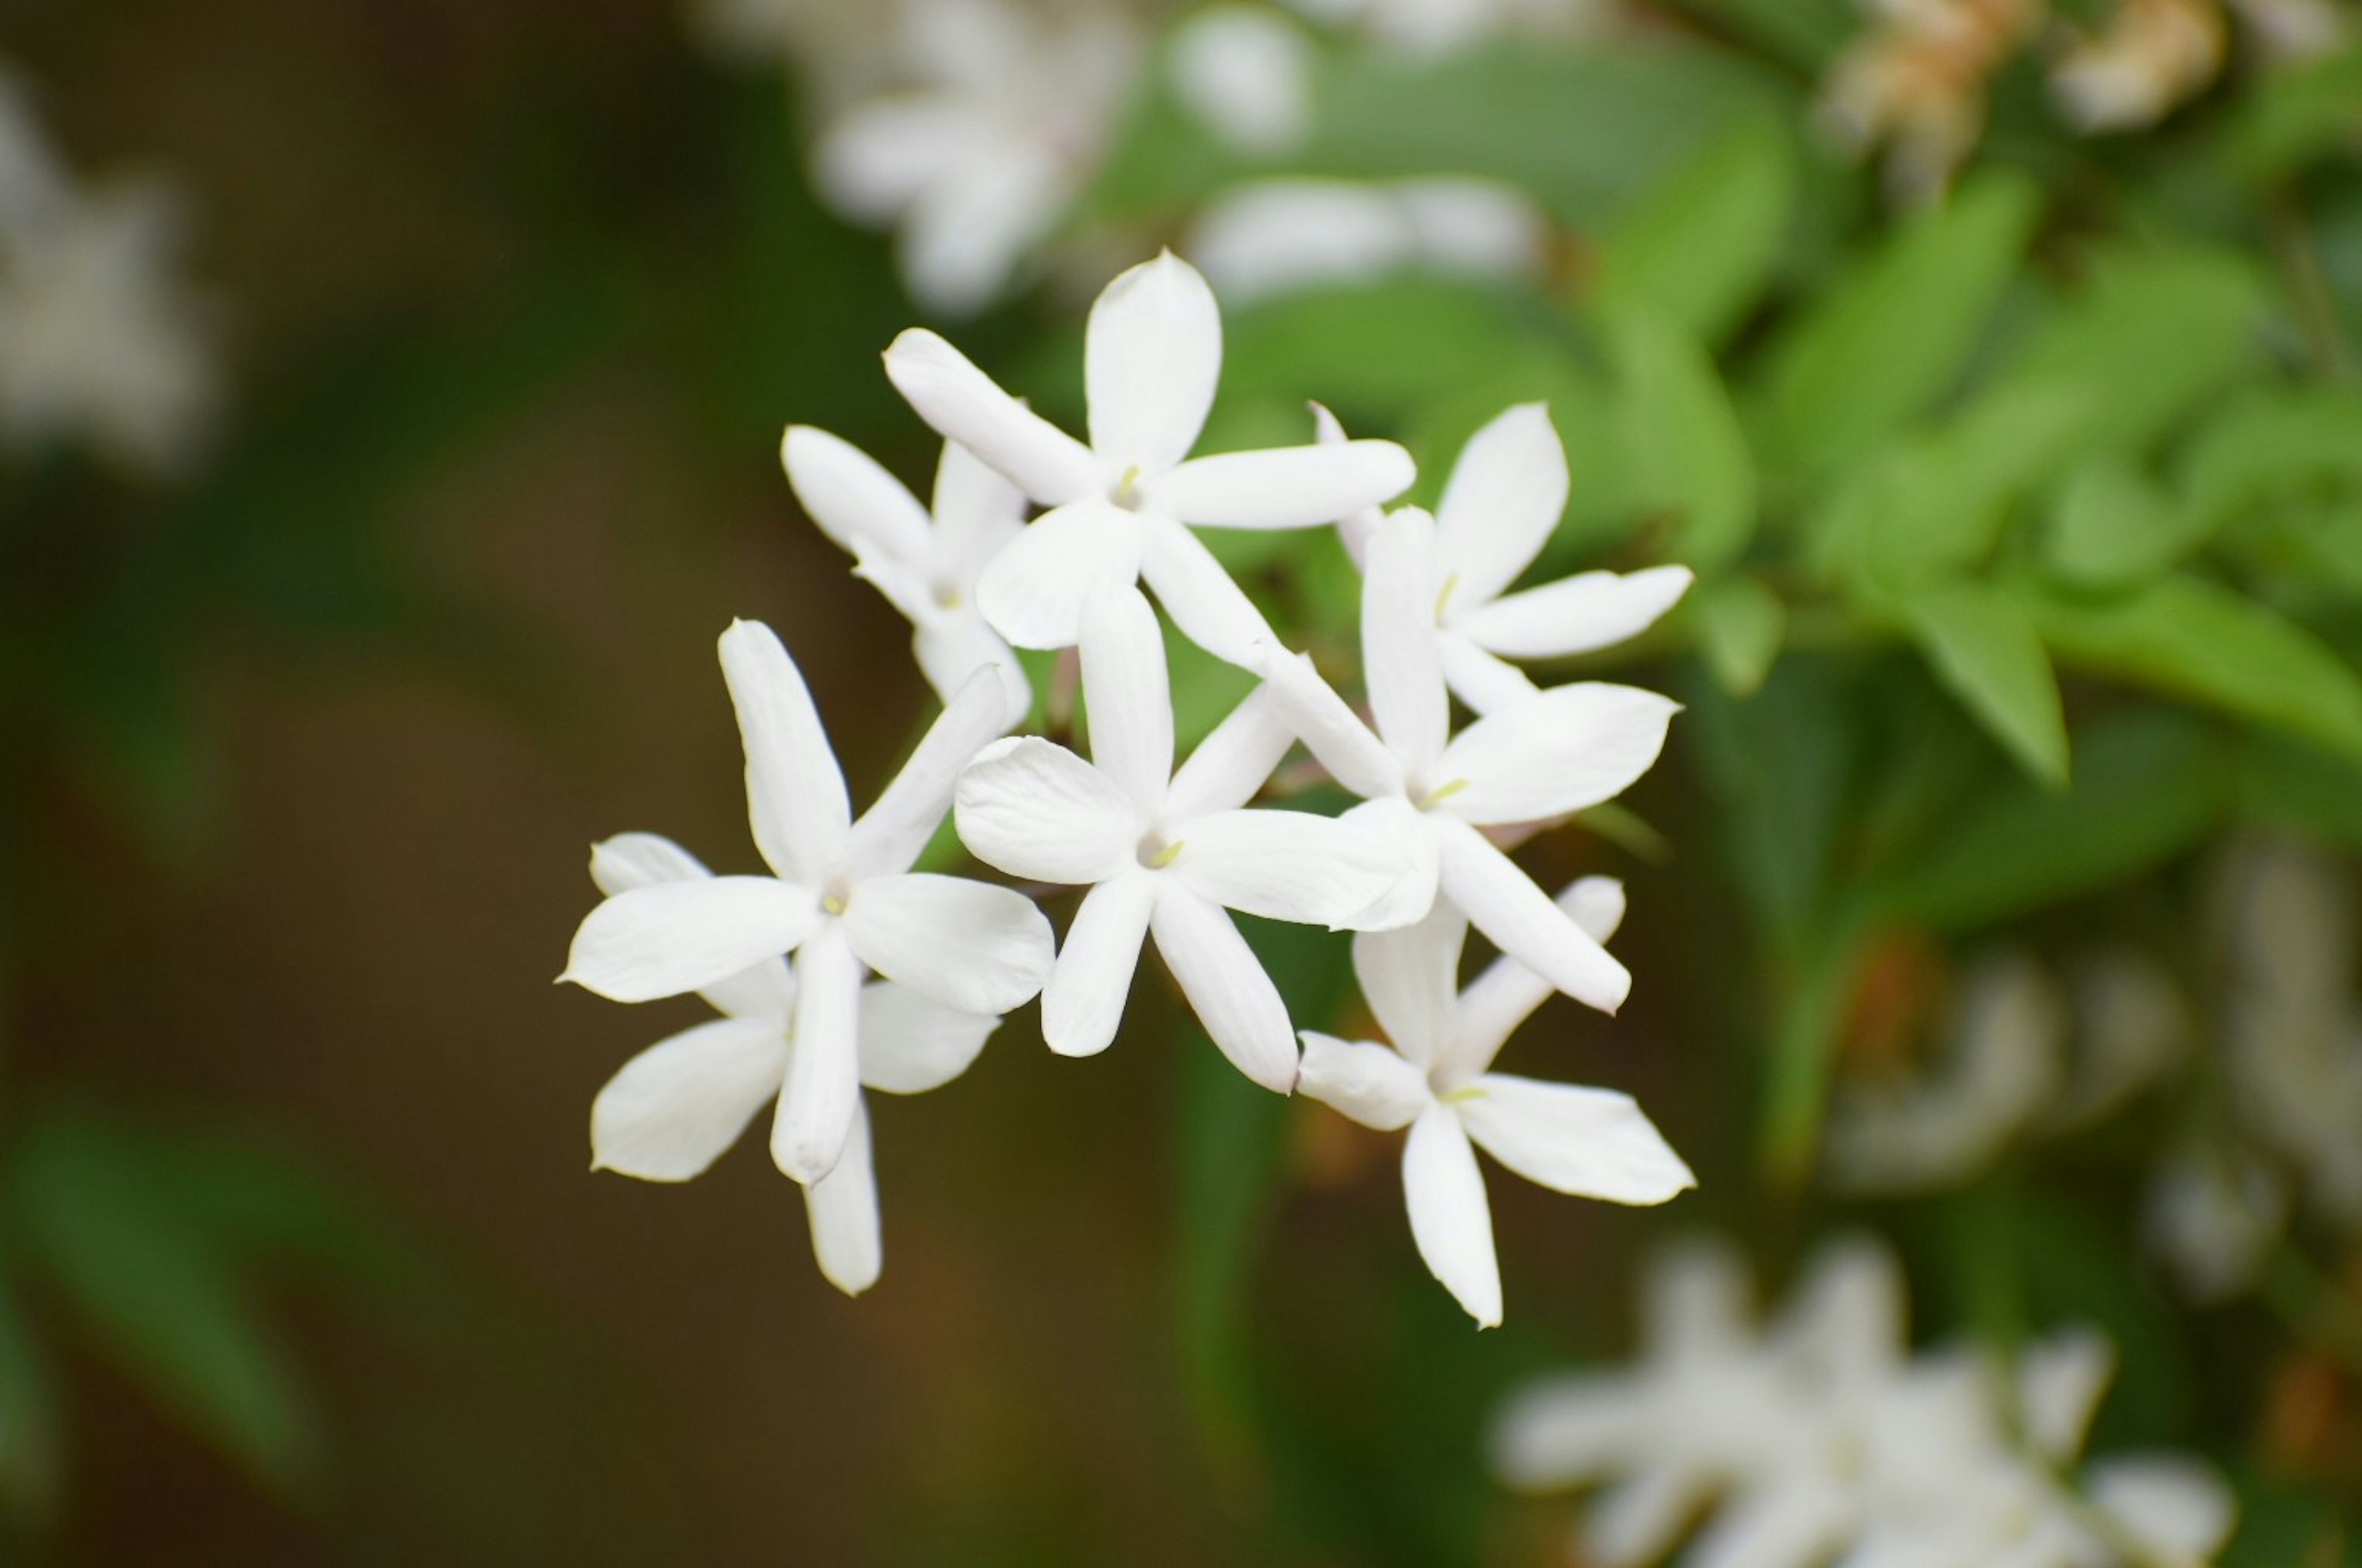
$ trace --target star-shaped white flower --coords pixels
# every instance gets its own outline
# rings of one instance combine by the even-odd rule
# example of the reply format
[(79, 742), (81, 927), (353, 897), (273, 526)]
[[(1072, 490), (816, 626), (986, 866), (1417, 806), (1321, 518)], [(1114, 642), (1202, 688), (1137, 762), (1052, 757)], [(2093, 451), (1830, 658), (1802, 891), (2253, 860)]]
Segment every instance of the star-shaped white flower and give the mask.
[[(1526, 196), (1510, 185), (1476, 178), (1440, 176), (1387, 182), (1283, 176), (1232, 186), (1199, 213), (1190, 230), (1189, 249), (1205, 273), (1233, 305), (1319, 287), (1363, 283), (1402, 273), (1538, 281), (1545, 271), (1550, 223)], [(1322, 434), (1345, 439), (1329, 419)]]
[(1021, 493), (955, 443), (945, 442), (934, 481), (932, 515), (901, 482), (855, 447), (814, 426), (790, 425), (781, 441), (782, 464), (799, 501), (825, 535), (855, 558), (855, 574), (870, 581), (913, 626), (913, 656), (933, 689), (947, 704), (978, 668), (991, 668), (1004, 685), (1012, 723), (1031, 706), (1030, 683), (1009, 646), (985, 621), (975, 601), (977, 580), (987, 564), (1023, 530), (1028, 506)]
[(1383, 927), (1423, 917), (1440, 892), (1498, 947), (1581, 1001), (1612, 1013), (1629, 991), (1629, 973), (1479, 829), (1546, 821), (1595, 805), (1620, 792), (1654, 764), (1676, 704), (1657, 694), (1617, 684), (1580, 683), (1553, 688), (1476, 721), (1453, 737), (1433, 613), (1434, 525), (1425, 513), (1407, 508), (1385, 517), (1368, 541), (1361, 628), (1365, 680), (1376, 726), (1374, 734), (1316, 673), (1308, 658), (1266, 647), (1256, 664), (1274, 697), (1317, 759), (1342, 786), (1369, 803), (1348, 814), (1397, 838), (1413, 856), (1416, 875), (1397, 887), (1397, 902), (1368, 923)]
[[(774, 957), (701, 988), (700, 994), (724, 1016), (671, 1035), (632, 1058), (598, 1094), (590, 1115), (593, 1166), (651, 1181), (683, 1182), (703, 1172), (782, 1091), (790, 1060), (795, 988), (789, 965)], [(857, 1007), (860, 1082), (870, 1090), (910, 1095), (940, 1087), (966, 1070), (1001, 1021), (942, 1006), (907, 987), (883, 980), (864, 986)], [(867, 1110), (858, 1101), (844, 1154), (828, 1175), (803, 1187), (814, 1255), (824, 1277), (850, 1296), (875, 1284), (883, 1260)], [(627, 833), (594, 846), (590, 873), (602, 892), (612, 897), (644, 887), (709, 880), (712, 872), (679, 845), (657, 835)]]
[(1023, 894), (975, 880), (909, 871), (946, 810), (958, 770), (1007, 725), (1005, 694), (997, 678), (980, 674), (959, 692), (866, 814), (853, 822), (843, 776), (799, 671), (767, 625), (741, 620), (721, 637), (721, 658), (741, 728), (753, 837), (772, 876), (726, 876), (635, 888), (608, 898), (581, 922), (563, 977), (613, 1000), (643, 1001), (700, 989), (792, 951), (796, 981), (792, 1051), (771, 1139), (775, 1162), (797, 1180), (815, 1182), (833, 1169), (858, 1114), (858, 1013), (864, 966), (945, 1006), (985, 1016), (1004, 1013), (1037, 994), (1054, 956), (1049, 922)]
[[(1501, 958), (1462, 993), (1456, 985), (1467, 922), (1456, 910), (1440, 906), (1421, 923), (1400, 931), (1364, 933), (1354, 939), (1353, 966), (1364, 998), (1392, 1043), (1351, 1043), (1307, 1031), (1299, 1088), (1363, 1124), (1386, 1132), (1408, 1128), (1402, 1174), (1414, 1240), (1427, 1265), (1482, 1327), (1501, 1321), (1502, 1290), (1485, 1185), (1473, 1151), (1480, 1146), (1512, 1171), (1554, 1191), (1629, 1204), (1658, 1205), (1695, 1184), (1694, 1177), (1628, 1095), (1496, 1073), (1490, 1066), (1511, 1033), (1551, 993), (1551, 986), (1512, 958)], [(1573, 884), (1561, 897), (1561, 907), (1603, 944), (1623, 914), (1622, 889), (1611, 879), (1594, 878)]]
[[(1508, 588), (1537, 558), (1563, 515), (1571, 483), (1565, 452), (1543, 403), (1514, 405), (1476, 432), (1462, 448), (1435, 513), (1433, 612), (1442, 668), (1452, 692), (1477, 713), (1491, 712), (1531, 696), (1540, 689), (1508, 660), (1564, 657), (1611, 646), (1639, 634), (1672, 608), (1694, 580), (1685, 566), (1655, 567), (1627, 574), (1595, 569), (1514, 593)], [(1382, 514), (1373, 509), (1340, 521), (1341, 538), (1358, 565)], [(1320, 439), (1329, 444), (1347, 439), (1332, 414), (1315, 404)]]
[(1016, 646), (1056, 649), (1075, 644), (1084, 606), (1095, 590), (1144, 580), (1184, 635), (1219, 657), (1242, 664), (1271, 630), (1189, 525), (1272, 529), (1316, 526), (1399, 493), (1414, 478), (1409, 456), (1391, 442), (1363, 441), (1189, 458), (1214, 399), (1222, 348), (1218, 307), (1201, 275), (1169, 252), (1119, 275), (1091, 310), (1085, 353), (1090, 440), (1086, 446), (1031, 412), (933, 332), (907, 330), (886, 352), (887, 373), (915, 410), (940, 433), (970, 449), (1048, 510), (985, 569), (977, 591), (986, 618)]
[(1153, 613), (1137, 590), (1124, 585), (1095, 593), (1079, 631), (1092, 761), (1040, 737), (1013, 737), (988, 747), (959, 778), (955, 819), (963, 842), (981, 859), (1018, 878), (1089, 886), (1043, 995), (1043, 1036), (1053, 1049), (1074, 1056), (1103, 1051), (1116, 1034), (1143, 942), (1151, 936), (1211, 1039), (1249, 1078), (1284, 1094), (1296, 1084), (1297, 1053), (1285, 1001), (1225, 911), (1334, 927), (1352, 922), (1409, 869), (1403, 853), (1378, 834), (1308, 812), (1244, 808), (1294, 740), (1260, 694), (1252, 695), (1174, 771), (1173, 716), (1163, 645)]

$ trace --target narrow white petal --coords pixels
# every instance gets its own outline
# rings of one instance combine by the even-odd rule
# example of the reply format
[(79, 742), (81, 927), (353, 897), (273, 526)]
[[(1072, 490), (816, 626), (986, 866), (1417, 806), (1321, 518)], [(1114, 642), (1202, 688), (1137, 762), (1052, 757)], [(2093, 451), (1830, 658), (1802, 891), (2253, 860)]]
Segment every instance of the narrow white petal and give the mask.
[(1443, 1061), (1452, 1037), (1454, 1000), (1467, 924), (1464, 915), (1448, 904), (1437, 903), (1422, 920), (1397, 929), (1357, 934), (1352, 944), (1352, 966), (1363, 997), (1393, 1045), (1424, 1070)]
[(1507, 1487), (1527, 1492), (1557, 1491), (1587, 1483), (1628, 1468), (1634, 1458), (1633, 1436), (1651, 1413), (1653, 1389), (1630, 1374), (1612, 1373), (1550, 1377), (1524, 1386), (1504, 1407), (1495, 1425), (1491, 1445), (1493, 1472)]
[(1037, 907), (1021, 892), (970, 879), (930, 874), (869, 878), (855, 887), (844, 915), (844, 926), (855, 952), (869, 967), (947, 1006), (979, 1014), (1004, 1014), (1035, 997), (1047, 978), (1054, 955), (1052, 927)]
[(1466, 912), (1471, 922), (1502, 951), (1535, 970), (1560, 990), (1602, 1011), (1615, 1012), (1629, 992), (1630, 974), (1531, 881), (1512, 860), (1468, 824), (1429, 814), (1437, 827), (1442, 895)]
[[(1505, 955), (1497, 958), (1459, 995), (1452, 1032), (1454, 1063), (1458, 1071), (1466, 1077), (1485, 1072), (1513, 1033), (1556, 990), (1552, 984), (1518, 959)], [(1621, 883), (1611, 878), (1593, 877), (1579, 879), (1562, 891), (1555, 901), (1586, 936), (1604, 945), (1621, 922), (1624, 901)]]
[(832, 922), (803, 947), (796, 960), (797, 1005), (785, 1082), (770, 1135), (773, 1162), (788, 1176), (808, 1185), (823, 1177), (837, 1165), (859, 1107), (858, 1007), (863, 971), (840, 922)]
[(1251, 668), (1257, 646), (1276, 639), (1267, 622), (1206, 546), (1185, 527), (1166, 516), (1142, 518), (1145, 547), (1140, 571), (1179, 631), (1193, 643), (1231, 664)]
[(980, 670), (952, 698), (890, 783), (852, 829), (847, 862), (849, 875), (858, 878), (903, 872), (914, 862), (951, 806), (956, 779), (981, 750), (1000, 736), (1011, 721), (1005, 689), (997, 674)]
[(1385, 933), (1425, 920), (1438, 903), (1440, 867), (1436, 825), (1398, 796), (1370, 801), (1345, 812), (1341, 820), (1380, 834), (1404, 850), (1407, 872), (1395, 885), (1349, 923), (1352, 930)]
[(785, 1021), (712, 1020), (672, 1036), (634, 1056), (601, 1090), (590, 1111), (593, 1167), (652, 1181), (685, 1181), (700, 1174), (736, 1140), (755, 1115), (781, 1091), (788, 1051)]
[(1022, 531), (1030, 507), (1022, 491), (957, 442), (944, 442), (932, 493), (935, 562), (946, 587), (969, 594), (983, 567)]
[(1308, 1030), (1300, 1034), (1304, 1049), (1297, 1085), (1298, 1091), (1335, 1109), (1363, 1125), (1382, 1131), (1396, 1131), (1407, 1126), (1434, 1102), (1422, 1072), (1387, 1046), (1373, 1043), (1351, 1043)]
[(847, 1296), (858, 1296), (877, 1281), (882, 1267), (882, 1231), (867, 1109), (856, 1097), (852, 1121), (840, 1157), (826, 1176), (807, 1185), (804, 1194), (812, 1248), (821, 1274)]
[(2058, 1464), (2071, 1462), (2082, 1446), (2089, 1424), (2115, 1370), (2114, 1348), (2105, 1335), (2089, 1327), (2065, 1329), (2027, 1348), (2018, 1366), (2018, 1398), (2021, 1419), (2029, 1443), (2045, 1457)]
[(1485, 824), (1538, 821), (1595, 805), (1618, 794), (1653, 766), (1678, 703), (1650, 691), (1605, 683), (1582, 683), (1548, 690), (1535, 699), (1481, 719), (1455, 736), (1435, 770), (1443, 781), (1466, 783), (1445, 801), (1445, 809), (1469, 822)]
[(578, 929), (562, 977), (614, 1001), (643, 1002), (709, 987), (793, 949), (814, 930), (820, 920), (815, 896), (806, 889), (768, 877), (729, 877), (641, 887), (607, 899), (593, 910)]
[(1401, 763), (1316, 671), (1308, 657), (1267, 646), (1253, 665), (1281, 715), (1330, 776), (1350, 792), (1369, 800), (1399, 795), (1405, 785)]
[(1497, 596), (1532, 562), (1562, 514), (1570, 486), (1564, 449), (1542, 403), (1514, 406), (1478, 431), (1462, 450), (1437, 509), (1439, 564), (1448, 590), (1443, 607), (1448, 615), (1456, 604), (1482, 603)]
[(1431, 1106), (1412, 1125), (1404, 1154), (1403, 1174), (1410, 1227), (1419, 1253), (1430, 1270), (1482, 1329), (1498, 1326), (1502, 1317), (1502, 1293), (1486, 1193), (1474, 1154), (1457, 1116), (1447, 1106)]
[(1485, 716), (1539, 694), (1541, 689), (1522, 671), (1482, 647), (1461, 632), (1446, 626), (1439, 630), (1437, 640), (1438, 657), (1451, 691), (1477, 714)]
[(985, 748), (960, 776), (955, 794), (955, 823), (963, 844), (981, 860), (1014, 877), (1067, 884), (1102, 882), (1138, 864), (1138, 847), (1148, 823), (1128, 796), (1103, 772), (1065, 748), (1038, 736), (1008, 737)]
[(800, 673), (770, 627), (759, 622), (735, 621), (719, 640), (721, 661), (738, 722), (745, 757), (745, 779), (753, 836), (765, 860), (781, 877), (818, 886), (841, 867), (850, 831), (850, 812), (844, 778)]
[[(1364, 677), (1377, 729), (1414, 777), (1426, 777), (1443, 750), (1449, 731), (1449, 702), (1433, 626), (1437, 584), (1433, 521), (1424, 512), (1407, 507), (1388, 516), (1370, 539), (1362, 599), (1364, 625), (1383, 628), (1381, 635), (1363, 636)], [(1419, 627), (1414, 635), (1400, 635), (1399, 628)]]
[(911, 94), (881, 98), (852, 107), (831, 126), (815, 149), (813, 172), (815, 185), (833, 209), (861, 222), (876, 226), (891, 222), (949, 168), (957, 168), (983, 128), (980, 115), (966, 102), (947, 94)]
[(900, 271), (911, 297), (940, 316), (972, 316), (1007, 293), (1030, 251), (1054, 229), (1074, 192), (1074, 179), (1044, 146), (1012, 140), (993, 126), (951, 171), (920, 193), (900, 220), (896, 247)]
[(1292, 1091), (1297, 1071), (1297, 1049), (1285, 1003), (1260, 962), (1225, 911), (1170, 879), (1159, 879), (1150, 923), (1159, 951), (1208, 1034), (1239, 1069), (1255, 1082), (1282, 1094)]
[(1082, 900), (1043, 994), (1043, 1033), (1052, 1051), (1074, 1057), (1106, 1050), (1119, 1030), (1149, 926), (1155, 896), (1155, 878), (1138, 870), (1095, 886)]
[(1032, 704), (1029, 679), (1009, 646), (971, 602), (956, 611), (932, 617), (913, 630), (913, 655), (929, 684), (940, 699), (948, 703), (979, 670), (989, 670), (1000, 687), (1009, 726), (1013, 727), (1025, 718)]
[(781, 462), (798, 501), (823, 534), (858, 561), (877, 556), (914, 565), (925, 562), (932, 552), (932, 531), (925, 509), (899, 480), (857, 447), (832, 434), (808, 425), (789, 425), (781, 441)]
[(1170, 849), (1177, 847), (1164, 873), (1224, 907), (1271, 919), (1343, 929), (1409, 872), (1407, 857), (1399, 845), (1354, 823), (1306, 812), (1262, 809), (1218, 812), (1172, 823)]
[(2228, 1539), (2236, 1516), (2236, 1501), (2218, 1475), (2202, 1463), (2178, 1454), (2115, 1456), (2092, 1464), (2085, 1480), (2091, 1500), (2136, 1539), (2167, 1560), (2195, 1562), (2211, 1562)]
[(1122, 272), (1107, 286), (1091, 308), (1087, 332), (1086, 368), (1091, 447), (1109, 475), (1160, 476), (1188, 456), (1213, 403), (1221, 358), (1220, 321), (1214, 296), (1198, 271), (1168, 252)]
[(706, 866), (684, 847), (666, 836), (645, 833), (626, 833), (614, 835), (593, 845), (590, 868), (592, 881), (602, 895), (611, 896), (642, 887), (669, 882), (707, 879), (712, 874)]
[(1513, 658), (1565, 657), (1611, 646), (1639, 634), (1672, 608), (1694, 580), (1689, 569), (1671, 565), (1622, 575), (1607, 571), (1585, 572), (1482, 604), (1449, 617), (1449, 624), (1495, 654)]
[(1191, 459), (1144, 486), (1144, 506), (1192, 525), (1260, 529), (1281, 529), (1320, 526), (1402, 493), (1416, 475), (1409, 455), (1392, 441), (1355, 440), (1334, 446), (1308, 446), (1222, 454)]
[(946, 1007), (907, 987), (888, 980), (866, 985), (860, 995), (858, 1012), (860, 1080), (865, 1088), (898, 1095), (928, 1092), (960, 1076), (973, 1063), (1001, 1020)]
[(885, 352), (889, 378), (922, 419), (946, 438), (964, 446), (1039, 502), (1054, 507), (1102, 490), (1091, 450), (1044, 420), (1003, 391), (942, 337), (921, 328), (904, 331)]
[(1827, 1481), (1809, 1478), (1788, 1481), (1775, 1480), (1722, 1507), (1695, 1538), (1683, 1561), (1685, 1568), (1818, 1568), (1862, 1527), (1859, 1498)]
[(1085, 500), (1045, 513), (1002, 549), (982, 571), (977, 585), (977, 604), (991, 626), (1016, 646), (1050, 649), (1072, 646), (1077, 641), (1084, 607), (1096, 590), (1129, 585), (1138, 580), (1144, 545), (1141, 517), (1099, 500)]
[(1633, 1474), (1600, 1493), (1586, 1510), (1580, 1537), (1589, 1556), (1603, 1564), (1634, 1564), (1658, 1562), (1702, 1510), (1716, 1488), (1715, 1476), (1688, 1466), (1667, 1465)]
[(1475, 1079), (1454, 1103), (1470, 1136), (1510, 1170), (1555, 1192), (1634, 1205), (1660, 1204), (1696, 1184), (1693, 1174), (1628, 1095), (1588, 1087), (1546, 1083), (1512, 1076), (1487, 1074)]
[(1284, 721), (1275, 699), (1259, 686), (1200, 742), (1173, 777), (1163, 805), (1169, 817), (1175, 821), (1244, 807), (1264, 786), (1295, 742), (1295, 735)]
[[(1358, 569), (1364, 564), (1367, 539), (1382, 521), (1385, 513), (1378, 505), (1374, 504), (1340, 517), (1335, 521), (1340, 539), (1349, 557)], [(1342, 446), (1350, 440), (1341, 424), (1327, 407), (1316, 402), (1309, 404), (1315, 419), (1318, 444), (1324, 446)]]
[(1084, 607), (1078, 645), (1091, 757), (1095, 766), (1126, 792), (1142, 816), (1154, 812), (1163, 803), (1173, 767), (1174, 716), (1162, 633), (1153, 610), (1136, 587), (1107, 585), (1096, 590)]

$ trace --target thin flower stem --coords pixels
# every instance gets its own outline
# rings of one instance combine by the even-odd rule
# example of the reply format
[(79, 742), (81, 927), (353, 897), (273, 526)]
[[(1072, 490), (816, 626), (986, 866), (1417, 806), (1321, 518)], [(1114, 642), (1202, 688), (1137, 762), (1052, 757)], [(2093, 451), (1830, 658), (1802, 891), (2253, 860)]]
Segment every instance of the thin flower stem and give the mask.
[(2268, 229), (2310, 351), (2323, 377), (2334, 382), (2354, 380), (2356, 369), (2354, 352), (2347, 343), (2302, 208), (2293, 195), (2283, 193), (2270, 199)]

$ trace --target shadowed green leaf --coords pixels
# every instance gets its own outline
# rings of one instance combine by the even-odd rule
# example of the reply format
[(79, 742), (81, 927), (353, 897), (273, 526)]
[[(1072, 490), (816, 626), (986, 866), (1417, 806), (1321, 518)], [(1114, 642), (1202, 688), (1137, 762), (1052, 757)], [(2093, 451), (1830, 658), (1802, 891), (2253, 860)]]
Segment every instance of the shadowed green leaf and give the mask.
[(1981, 581), (1955, 580), (1916, 593), (1908, 600), (1905, 612), (1910, 629), (1940, 680), (2031, 776), (2051, 788), (2064, 787), (2069, 775), (2069, 742), (2056, 679), (2032, 621), (2003, 589)]

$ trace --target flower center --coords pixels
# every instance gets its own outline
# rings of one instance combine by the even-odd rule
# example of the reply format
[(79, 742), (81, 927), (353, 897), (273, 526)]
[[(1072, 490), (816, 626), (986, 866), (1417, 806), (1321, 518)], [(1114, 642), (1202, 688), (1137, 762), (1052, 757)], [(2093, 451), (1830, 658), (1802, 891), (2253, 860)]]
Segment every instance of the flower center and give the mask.
[(1128, 467), (1115, 487), (1111, 498), (1113, 504), (1127, 510), (1137, 510), (1140, 500), (1139, 486), (1141, 471), (1138, 464)]
[(833, 878), (822, 888), (820, 902), (822, 911), (829, 916), (841, 916), (844, 914), (849, 903), (851, 889), (848, 882), (843, 878)]
[(1183, 841), (1166, 842), (1160, 833), (1152, 832), (1142, 838), (1138, 845), (1137, 855), (1140, 864), (1148, 869), (1160, 870), (1171, 866), (1186, 847)]
[(1470, 781), (1465, 778), (1456, 778), (1418, 795), (1418, 810), (1425, 811), (1433, 809), (1469, 787)]
[(1453, 573), (1447, 576), (1439, 591), (1435, 603), (1435, 617), (1439, 623), (1444, 619), (1446, 608), (1458, 584), (1458, 573)]

